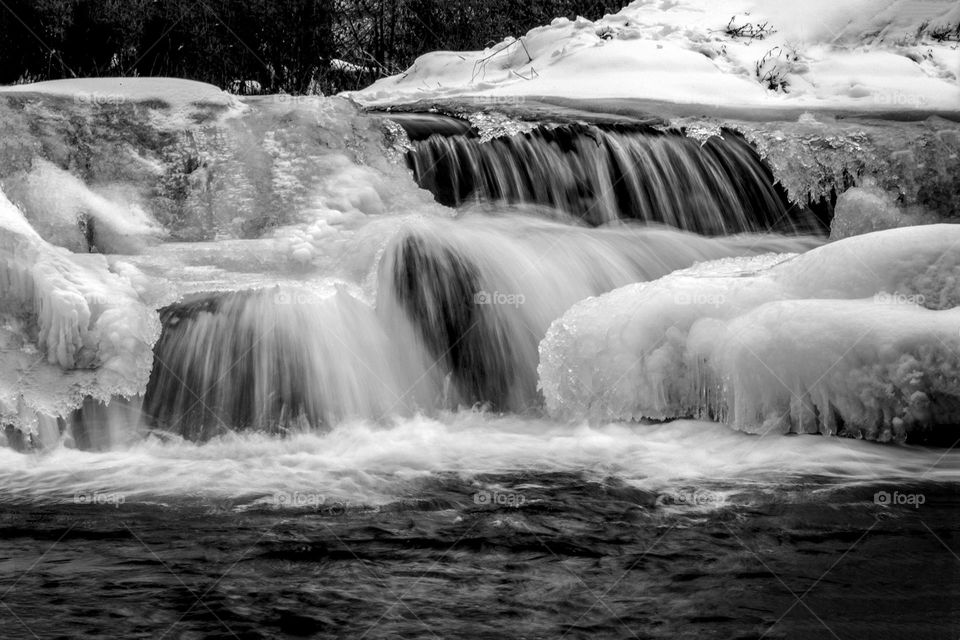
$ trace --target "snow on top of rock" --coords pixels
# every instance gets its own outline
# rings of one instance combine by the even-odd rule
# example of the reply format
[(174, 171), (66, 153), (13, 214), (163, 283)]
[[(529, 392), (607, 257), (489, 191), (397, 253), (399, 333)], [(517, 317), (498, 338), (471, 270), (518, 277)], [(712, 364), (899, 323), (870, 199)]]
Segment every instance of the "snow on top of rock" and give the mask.
[(124, 101), (139, 102), (158, 100), (163, 101), (173, 107), (195, 104), (205, 104), (227, 106), (232, 106), (237, 102), (237, 98), (210, 84), (189, 80), (172, 78), (120, 77), (105, 77), (103, 78), (84, 78), (53, 80), (34, 83), (0, 87), (0, 92), (32, 92), (76, 97), (78, 101), (107, 102), (112, 98), (118, 102)]
[(554, 96), (588, 99), (634, 98), (716, 106), (852, 108), (859, 110), (957, 110), (960, 100), (957, 74), (960, 69), (960, 4), (946, 0), (816, 0), (791, 4), (778, 0), (637, 0), (617, 13), (596, 21), (559, 19), (479, 52), (432, 52), (420, 57), (407, 72), (381, 80), (350, 96), (370, 106), (452, 97)]
[(14, 94), (37, 94), (72, 99), (78, 107), (91, 109), (132, 104), (145, 104), (151, 107), (151, 120), (157, 128), (182, 129), (185, 121), (213, 113), (221, 117), (230, 117), (243, 112), (247, 108), (240, 99), (212, 85), (196, 81), (173, 78), (114, 77), (110, 78), (82, 78), (55, 80), (20, 85), (0, 86), (0, 96)]

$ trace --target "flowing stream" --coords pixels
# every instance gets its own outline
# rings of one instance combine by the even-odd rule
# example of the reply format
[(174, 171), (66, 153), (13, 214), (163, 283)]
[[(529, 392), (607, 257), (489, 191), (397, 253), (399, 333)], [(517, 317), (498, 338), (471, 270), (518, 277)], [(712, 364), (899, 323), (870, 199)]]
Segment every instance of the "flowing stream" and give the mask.
[(956, 562), (959, 453), (950, 449), (815, 435), (747, 434), (718, 423), (694, 420), (610, 422), (549, 418), (538, 379), (539, 347), (551, 324), (576, 302), (710, 260), (804, 253), (826, 242), (824, 214), (791, 202), (753, 146), (732, 131), (705, 141), (637, 126), (557, 125), (484, 141), (464, 123), (426, 114), (389, 121), (335, 98), (258, 97), (226, 109), (197, 103), (184, 113), (137, 101), (113, 103), (1, 94), (0, 206), (0, 365), (0, 516), (3, 637), (35, 637), (423, 637), (636, 638), (955, 637), (960, 633), (960, 563)]

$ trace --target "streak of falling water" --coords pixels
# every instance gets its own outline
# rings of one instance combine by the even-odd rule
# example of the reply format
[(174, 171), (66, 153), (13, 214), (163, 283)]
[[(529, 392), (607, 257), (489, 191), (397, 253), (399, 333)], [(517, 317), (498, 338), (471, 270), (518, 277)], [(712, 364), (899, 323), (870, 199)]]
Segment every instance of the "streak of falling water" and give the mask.
[(433, 192), (441, 204), (456, 205), (478, 200), (493, 200), (553, 206), (595, 225), (625, 219), (664, 223), (685, 230), (712, 235), (774, 230), (783, 232), (815, 229), (812, 214), (786, 203), (755, 151), (733, 132), (725, 132), (723, 137), (711, 137), (703, 144), (691, 138), (651, 131), (606, 130), (591, 126), (548, 128), (484, 142), (466, 135), (435, 135), (415, 143), (407, 159), (419, 184)]

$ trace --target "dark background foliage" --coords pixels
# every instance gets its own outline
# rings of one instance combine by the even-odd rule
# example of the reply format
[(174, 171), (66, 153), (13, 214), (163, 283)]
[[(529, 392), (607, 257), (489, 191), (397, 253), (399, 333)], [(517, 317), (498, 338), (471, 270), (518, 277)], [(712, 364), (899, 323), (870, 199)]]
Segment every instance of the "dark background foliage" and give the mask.
[[(200, 80), (239, 92), (328, 93), (365, 86), (377, 78), (404, 70), (421, 54), (436, 49), (467, 50), (484, 48), (509, 36), (518, 36), (559, 16), (596, 18), (620, 8), (619, 0), (313, 0), (0, 0), (0, 84), (61, 78), (96, 76), (172, 76)], [(346, 61), (351, 65), (331, 64), (334, 59)]]

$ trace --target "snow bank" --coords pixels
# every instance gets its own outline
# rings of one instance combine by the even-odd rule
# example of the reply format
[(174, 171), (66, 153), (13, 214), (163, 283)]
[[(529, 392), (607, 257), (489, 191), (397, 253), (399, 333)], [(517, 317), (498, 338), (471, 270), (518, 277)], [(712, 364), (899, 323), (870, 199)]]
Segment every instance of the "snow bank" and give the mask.
[(595, 99), (628, 98), (723, 106), (854, 108), (858, 110), (956, 110), (960, 100), (957, 72), (960, 67), (960, 50), (957, 45), (960, 6), (949, 0), (854, 0), (844, 2), (814, 0), (797, 5), (773, 0), (717, 0), (713, 2), (638, 0), (599, 21), (558, 19), (517, 39), (511, 38), (480, 52), (433, 52), (420, 57), (408, 71), (379, 81), (350, 96), (367, 105), (384, 105), (445, 97), (472, 96), (498, 103), (509, 97), (548, 96)]
[(143, 392), (152, 366), (152, 346), (160, 330), (157, 313), (141, 304), (129, 281), (109, 270), (105, 257), (94, 254), (75, 255), (44, 242), (19, 211), (0, 191), (0, 333), (5, 347), (0, 358), (0, 420), (30, 431), (36, 428), (39, 413), (49, 417), (63, 416), (80, 405), (86, 396), (107, 402), (114, 395), (132, 396)]
[(718, 419), (746, 431), (841, 433), (878, 439), (903, 438), (937, 425), (955, 424), (960, 417), (960, 230), (954, 225), (932, 225), (871, 233), (829, 244), (800, 255), (763, 256), (704, 263), (649, 283), (633, 284), (579, 303), (552, 324), (540, 347), (540, 385), (551, 415), (619, 420), (695, 417)]

